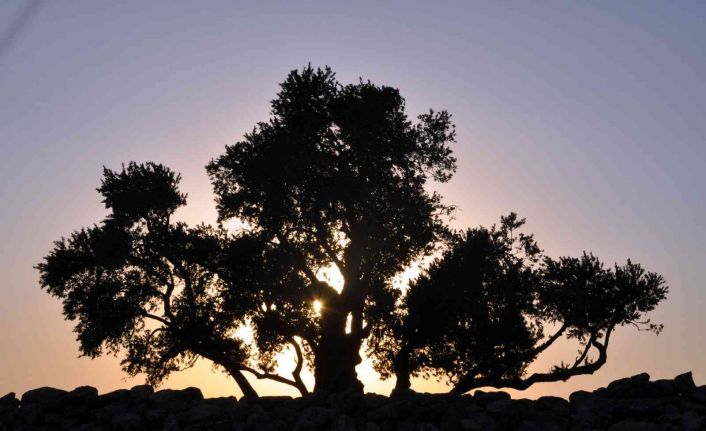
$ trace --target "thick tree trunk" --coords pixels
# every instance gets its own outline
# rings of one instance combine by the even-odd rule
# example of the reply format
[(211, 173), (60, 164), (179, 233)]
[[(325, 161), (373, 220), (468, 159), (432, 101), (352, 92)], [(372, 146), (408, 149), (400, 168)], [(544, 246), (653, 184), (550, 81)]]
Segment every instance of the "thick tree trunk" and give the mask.
[(409, 391), (411, 386), (410, 375), (411, 375), (410, 366), (410, 361), (411, 349), (405, 344), (395, 357), (393, 366), (396, 379), (396, 384), (393, 393), (400, 392)]
[(362, 340), (352, 334), (346, 334), (346, 314), (340, 311), (335, 305), (329, 304), (322, 312), (322, 333), (319, 345), (317, 346), (315, 360), (315, 386), (314, 391), (318, 393), (331, 393), (349, 391), (363, 392), (363, 385), (357, 377), (355, 368), (362, 360), (359, 353)]

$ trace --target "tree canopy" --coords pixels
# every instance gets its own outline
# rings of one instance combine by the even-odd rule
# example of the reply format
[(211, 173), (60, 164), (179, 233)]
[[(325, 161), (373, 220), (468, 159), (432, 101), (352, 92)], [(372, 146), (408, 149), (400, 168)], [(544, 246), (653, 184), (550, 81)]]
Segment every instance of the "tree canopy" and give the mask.
[[(274, 380), (308, 393), (300, 375), (305, 365), (314, 371), (316, 392), (363, 390), (354, 367), (361, 362), (360, 350), (367, 349), (382, 377), (396, 376), (398, 389), (409, 389), (412, 375), (432, 375), (449, 379), (456, 393), (482, 386), (526, 388), (534, 382), (564, 380), (574, 375), (592, 373), (606, 362), (609, 337), (616, 327), (629, 324), (657, 332), (662, 328), (644, 318), (668, 293), (661, 277), (631, 262), (608, 269), (592, 254), (554, 259), (544, 255), (531, 235), (520, 232), (525, 221), (512, 214), (502, 218), (499, 226), (455, 232), (448, 225), (452, 208), (432, 189), (435, 183), (450, 181), (457, 165), (451, 149), (456, 134), (448, 112), (431, 110), (410, 120), (399, 90), (365, 81), (342, 86), (329, 68), (291, 71), (272, 104), (271, 116), (206, 166), (215, 191), (219, 221), (236, 220), (246, 228), (233, 232), (220, 226), (191, 226), (171, 220), (176, 210), (187, 202), (178, 188), (180, 176), (160, 164), (132, 162), (117, 172), (106, 168), (99, 191), (109, 213), (101, 223), (75, 232), (59, 241), (39, 266), (42, 287), (63, 301), (65, 318), (73, 320), (82, 354), (95, 357), (105, 352), (123, 353), (123, 369), (130, 374), (144, 373), (153, 384), (204, 357), (228, 372), (247, 396), (257, 396), (245, 375)], [(578, 341), (582, 350), (571, 364), (559, 364), (550, 372), (527, 375), (527, 367), (550, 345), (563, 337)], [(413, 263), (432, 255), (438, 258), (406, 289), (399, 289), (392, 281)], [(291, 376), (277, 374), (279, 353), (289, 348), (295, 355)], [(328, 270), (340, 271), (343, 286), (333, 286), (321, 275)], [(254, 343), (246, 343), (237, 332), (246, 326), (252, 328)]]
[[(463, 393), (478, 387), (488, 386), (524, 389), (538, 382), (564, 381), (575, 375), (593, 373), (606, 362), (608, 343), (615, 327), (633, 325), (639, 329), (659, 333), (662, 328), (643, 316), (666, 297), (667, 289), (661, 276), (645, 270), (628, 260), (626, 264), (607, 268), (594, 255), (585, 253), (580, 258), (564, 257), (556, 260), (544, 255), (533, 237), (519, 231), (526, 222), (512, 213), (502, 218), (499, 226), (481, 227), (457, 233), (441, 257), (434, 260), (426, 271), (411, 283), (396, 314), (388, 317), (388, 325), (374, 335), (368, 352), (377, 360), (376, 369), (385, 377), (396, 373), (398, 390), (408, 389), (412, 375), (431, 375), (447, 379), (455, 392)], [(571, 362), (556, 364), (549, 372), (526, 375), (528, 365), (563, 336), (579, 343), (579, 353)]]

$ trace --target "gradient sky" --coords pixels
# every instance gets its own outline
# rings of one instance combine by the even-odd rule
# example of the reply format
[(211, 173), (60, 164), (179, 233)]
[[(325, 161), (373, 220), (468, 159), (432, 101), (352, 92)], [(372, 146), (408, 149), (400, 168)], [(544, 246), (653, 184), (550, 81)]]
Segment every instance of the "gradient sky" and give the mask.
[[(706, 2), (474, 2), (192, 1), (45, 1), (17, 25), (26, 2), (4, 0), (0, 8), (0, 52), (0, 394), (48, 385), (68, 389), (87, 383), (105, 391), (140, 383), (141, 379), (126, 379), (115, 358), (80, 359), (71, 324), (62, 319), (60, 303), (39, 289), (37, 272), (32, 268), (50, 250), (53, 240), (101, 219), (105, 213), (96, 191), (103, 165), (114, 168), (130, 160), (162, 162), (182, 173), (189, 204), (178, 216), (191, 223), (215, 221), (213, 195), (203, 166), (265, 118), (278, 84), (290, 70), (307, 64), (332, 66), (343, 83), (363, 78), (399, 88), (413, 116), (431, 107), (450, 110), (457, 125), (459, 170), (453, 181), (439, 189), (458, 208), (454, 227), (490, 224), (509, 211), (519, 212), (549, 255), (576, 255), (587, 249), (610, 263), (630, 257), (665, 276), (671, 288), (669, 297), (652, 316), (666, 326), (660, 337), (626, 328), (613, 335), (608, 364), (593, 376), (575, 378), (566, 383), (537, 385), (519, 396), (566, 395), (577, 389), (593, 389), (619, 377), (647, 371), (655, 378), (668, 378), (692, 369), (698, 383), (706, 383), (706, 191)], [(165, 387), (199, 386), (207, 396), (238, 394), (234, 383), (202, 361), (193, 369), (169, 378)], [(532, 368), (545, 371), (553, 361), (573, 359), (575, 347), (561, 345)], [(387, 393), (394, 382), (380, 382), (365, 363), (359, 369), (367, 390)], [(289, 393), (284, 386), (257, 383), (263, 394)], [(417, 390), (443, 390), (439, 383), (415, 381)]]

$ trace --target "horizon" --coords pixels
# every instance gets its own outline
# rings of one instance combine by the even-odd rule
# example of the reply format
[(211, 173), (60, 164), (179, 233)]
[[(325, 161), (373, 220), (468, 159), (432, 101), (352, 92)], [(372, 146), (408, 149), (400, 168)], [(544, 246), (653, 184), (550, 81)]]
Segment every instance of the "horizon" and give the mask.
[[(60, 302), (39, 288), (36, 266), (58, 238), (101, 220), (106, 213), (96, 191), (103, 166), (117, 170), (121, 163), (155, 161), (180, 172), (188, 203), (176, 216), (191, 225), (216, 222), (214, 196), (204, 166), (269, 115), (270, 104), (287, 72), (307, 65), (332, 67), (343, 84), (363, 79), (400, 89), (411, 118), (432, 108), (449, 110), (459, 135), (453, 148), (459, 167), (451, 182), (435, 186), (447, 203), (459, 206), (451, 226), (457, 229), (490, 225), (512, 210), (527, 218), (527, 227), (549, 256), (578, 255), (584, 250), (593, 252), (610, 265), (630, 258), (665, 276), (671, 292), (650, 317), (666, 326), (659, 337), (625, 328), (616, 331), (606, 365), (596, 374), (511, 392), (514, 397), (565, 396), (578, 389), (592, 390), (618, 378), (646, 372), (654, 378), (670, 378), (691, 370), (697, 382), (706, 379), (705, 295), (702, 289), (706, 251), (706, 142), (706, 82), (706, 56), (700, 42), (706, 39), (706, 5), (694, 3), (636, 5), (631, 3), (516, 5), (444, 3), (443, 7), (368, 4), (365, 8), (311, 1), (299, 7), (289, 4), (239, 4), (215, 2), (210, 10), (194, 4), (124, 2), (119, 4), (37, 2), (36, 11), (0, 47), (0, 142), (5, 156), (0, 161), (0, 233), (4, 239), (0, 254), (0, 326), (12, 329), (0, 332), (0, 395), (48, 385), (64, 389), (90, 384), (102, 392), (143, 383), (122, 373), (116, 357), (80, 358), (71, 322), (63, 321)], [(225, 373), (213, 373), (208, 362), (200, 359), (193, 369), (170, 376), (163, 388), (200, 387), (206, 396), (240, 395), (235, 383)], [(357, 368), (367, 391), (388, 394), (395, 380), (380, 381), (367, 360)], [(11, 26), (26, 6), (17, 0), (0, 5), (0, 35)], [(529, 368), (542, 371), (559, 358), (573, 358), (575, 346), (561, 344)], [(287, 386), (250, 379), (261, 395), (294, 394)], [(436, 392), (445, 388), (433, 380), (414, 379), (414, 390)]]

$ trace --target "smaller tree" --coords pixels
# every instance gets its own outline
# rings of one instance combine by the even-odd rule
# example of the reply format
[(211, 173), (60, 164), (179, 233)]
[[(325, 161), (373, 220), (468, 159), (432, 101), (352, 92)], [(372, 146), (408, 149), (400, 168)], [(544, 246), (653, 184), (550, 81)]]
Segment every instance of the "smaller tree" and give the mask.
[[(564, 381), (573, 376), (593, 373), (605, 364), (610, 337), (616, 327), (627, 325), (658, 333), (663, 326), (652, 323), (644, 316), (666, 297), (667, 289), (661, 276), (643, 269), (629, 260), (625, 265), (606, 268), (594, 255), (585, 253), (579, 258), (565, 257), (555, 260), (544, 255), (531, 235), (518, 232), (525, 222), (512, 213), (502, 218), (499, 226), (471, 229), (456, 236), (443, 256), (432, 263), (427, 271), (411, 283), (402, 303), (402, 311), (390, 315), (371, 338), (370, 353), (376, 358), (376, 369), (385, 377), (397, 375), (396, 390), (410, 389), (410, 376), (421, 375), (445, 378), (452, 386), (452, 392), (459, 393), (486, 386), (525, 389), (538, 382)], [(538, 356), (562, 337), (577, 341), (580, 347), (577, 357), (568, 363), (556, 364), (549, 372), (527, 375), (527, 368)]]
[[(77, 321), (75, 329), (82, 354), (94, 358), (106, 351), (115, 354), (124, 350), (123, 369), (130, 375), (145, 373), (149, 383), (158, 384), (172, 372), (192, 366), (199, 356), (208, 359), (231, 375), (245, 396), (258, 396), (243, 373), (248, 372), (259, 378), (266, 378), (293, 386), (303, 393), (308, 392), (299, 375), (304, 362), (298, 342), (282, 329), (279, 338), (260, 336), (255, 350), (237, 336), (237, 330), (252, 321), (257, 333), (266, 334), (272, 319), (267, 319), (272, 306), (260, 294), (265, 284), (272, 290), (282, 283), (297, 286), (297, 275), (289, 271), (287, 257), (269, 247), (255, 236), (227, 234), (224, 230), (203, 225), (193, 228), (170, 220), (176, 209), (185, 204), (186, 196), (178, 191), (179, 176), (162, 165), (130, 163), (118, 173), (104, 168), (104, 179), (99, 190), (110, 213), (101, 224), (75, 232), (68, 238), (56, 242), (54, 248), (39, 266), (42, 287), (63, 301), (65, 318)], [(298, 361), (291, 379), (273, 373), (272, 357), (287, 345), (294, 345), (298, 355)], [(314, 310), (307, 303), (282, 300), (278, 312), (293, 322), (307, 322), (314, 317)], [(253, 358), (265, 368), (259, 370), (251, 364)]]

